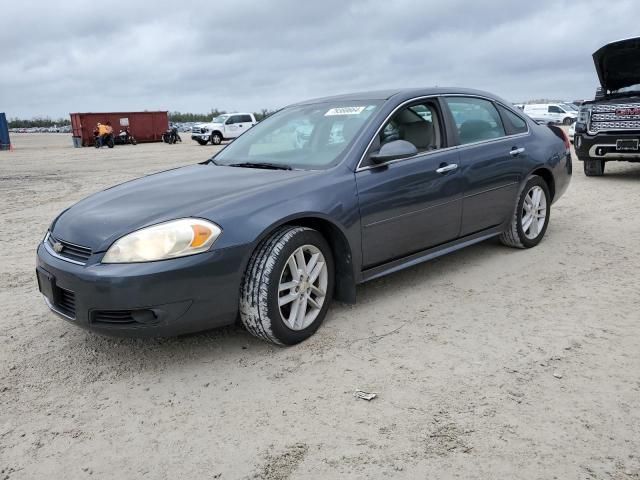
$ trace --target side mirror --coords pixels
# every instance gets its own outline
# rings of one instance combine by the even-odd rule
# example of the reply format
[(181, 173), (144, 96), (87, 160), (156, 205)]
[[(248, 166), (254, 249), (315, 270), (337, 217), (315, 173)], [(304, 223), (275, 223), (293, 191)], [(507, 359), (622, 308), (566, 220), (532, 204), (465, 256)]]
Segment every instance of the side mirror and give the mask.
[(381, 164), (393, 160), (410, 157), (416, 155), (418, 152), (417, 148), (410, 142), (403, 140), (397, 140), (384, 144), (379, 151), (370, 155), (371, 161), (376, 164)]

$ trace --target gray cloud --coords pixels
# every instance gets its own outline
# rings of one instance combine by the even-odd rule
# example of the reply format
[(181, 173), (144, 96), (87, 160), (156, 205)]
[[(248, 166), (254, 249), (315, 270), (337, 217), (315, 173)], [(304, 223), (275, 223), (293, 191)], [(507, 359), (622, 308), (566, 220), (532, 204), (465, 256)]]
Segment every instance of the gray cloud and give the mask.
[(352, 91), (411, 86), (464, 86), (488, 90), (514, 101), (543, 97), (572, 99), (592, 97), (597, 81), (590, 54), (604, 43), (636, 34), (634, 0), (569, 2), (561, 0), (539, 0), (533, 3), (508, 0), (478, 1), (372, 0), (305, 2), (290, 0), (215, 2), (128, 2), (104, 12), (100, 4), (78, 0), (59, 2), (32, 0), (3, 5), (4, 18), (0, 32), (0, 45), (8, 46), (0, 55), (0, 110), (11, 116), (65, 116), (68, 112), (161, 109), (203, 112), (213, 107), (231, 110), (274, 108), (302, 99)]

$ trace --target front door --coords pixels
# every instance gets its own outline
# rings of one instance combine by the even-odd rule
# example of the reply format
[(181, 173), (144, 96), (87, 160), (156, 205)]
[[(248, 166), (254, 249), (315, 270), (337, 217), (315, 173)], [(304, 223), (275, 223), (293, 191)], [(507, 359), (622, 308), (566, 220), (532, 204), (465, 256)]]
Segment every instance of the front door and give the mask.
[(459, 235), (462, 206), (462, 178), (458, 169), (458, 151), (447, 146), (441, 113), (435, 101), (423, 101), (399, 110), (376, 136), (369, 153), (375, 152), (386, 142), (401, 139), (414, 143), (419, 153), (412, 157), (378, 165), (364, 162), (356, 173), (362, 228), (363, 267), (370, 268), (455, 239)]

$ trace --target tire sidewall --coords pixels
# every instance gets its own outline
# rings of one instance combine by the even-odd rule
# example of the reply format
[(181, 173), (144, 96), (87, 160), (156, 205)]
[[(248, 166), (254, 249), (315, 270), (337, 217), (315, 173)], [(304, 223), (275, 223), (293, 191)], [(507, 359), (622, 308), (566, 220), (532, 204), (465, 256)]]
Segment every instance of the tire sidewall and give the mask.
[(222, 136), (216, 133), (213, 133), (211, 136), (211, 141), (212, 145), (220, 145), (222, 141)]
[[(279, 253), (277, 258), (269, 275), (269, 283), (267, 291), (267, 308), (268, 316), (271, 321), (271, 328), (275, 337), (285, 345), (292, 345), (300, 342), (313, 335), (322, 323), (330, 306), (333, 295), (335, 270), (333, 257), (330, 247), (322, 235), (315, 230), (305, 229), (289, 240)], [(297, 248), (308, 244), (317, 247), (323, 254), (328, 270), (328, 284), (324, 303), (318, 315), (312, 324), (302, 330), (292, 330), (283, 321), (278, 304), (280, 276), (289, 258)]]
[[(521, 192), (517, 207), (517, 231), (519, 239), (525, 248), (530, 248), (536, 246), (543, 239), (550, 221), (550, 214), (551, 200), (548, 187), (545, 181), (540, 176), (531, 176)], [(545, 223), (541, 231), (535, 239), (531, 239), (527, 237), (523, 229), (522, 224), (523, 205), (527, 194), (534, 186), (538, 186), (543, 190), (546, 201), (546, 210)]]

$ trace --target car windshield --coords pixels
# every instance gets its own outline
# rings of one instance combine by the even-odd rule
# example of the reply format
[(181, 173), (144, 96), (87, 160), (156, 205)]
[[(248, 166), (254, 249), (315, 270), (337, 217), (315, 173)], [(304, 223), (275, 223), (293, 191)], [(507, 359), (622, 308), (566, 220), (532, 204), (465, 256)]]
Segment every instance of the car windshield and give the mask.
[(373, 113), (377, 111), (382, 102), (378, 100), (363, 100), (365, 101), (330, 102), (288, 107), (270, 116), (235, 140), (214, 157), (214, 164), (222, 165), (258, 164), (287, 167), (298, 169), (323, 169), (337, 164), (348, 147)]
[(230, 115), (220, 115), (218, 116), (213, 118), (211, 122), (212, 123), (223, 123), (228, 119)]

